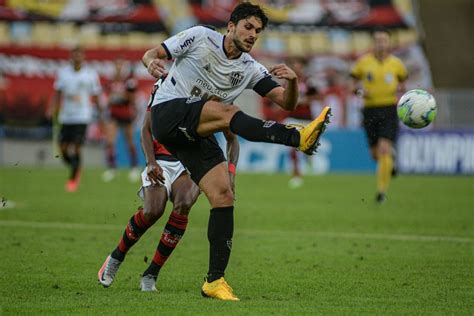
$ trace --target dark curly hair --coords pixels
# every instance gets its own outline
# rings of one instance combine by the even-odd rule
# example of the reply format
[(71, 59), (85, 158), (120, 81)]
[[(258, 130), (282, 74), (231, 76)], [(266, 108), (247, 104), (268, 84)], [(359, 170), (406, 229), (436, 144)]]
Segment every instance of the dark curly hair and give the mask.
[(234, 8), (232, 12), (230, 17), (230, 21), (236, 24), (241, 20), (248, 18), (253, 16), (260, 19), (262, 22), (262, 29), (264, 29), (268, 22), (268, 18), (263, 10), (259, 5), (255, 5), (249, 2), (242, 2)]

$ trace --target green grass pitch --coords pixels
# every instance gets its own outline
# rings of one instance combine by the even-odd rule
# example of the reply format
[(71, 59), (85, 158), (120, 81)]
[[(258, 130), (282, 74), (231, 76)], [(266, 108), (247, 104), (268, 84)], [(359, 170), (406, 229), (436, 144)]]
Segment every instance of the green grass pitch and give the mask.
[(233, 251), (226, 278), (240, 298), (240, 302), (224, 302), (201, 298), (200, 291), (203, 277), (207, 271), (208, 245), (206, 232), (209, 207), (203, 195), (191, 212), (187, 233), (161, 273), (157, 282), (158, 293), (141, 293), (138, 288), (141, 274), (146, 267), (145, 258), (151, 259), (170, 210), (170, 204), (164, 216), (133, 248), (122, 266), (112, 287), (106, 290), (97, 284), (96, 275), (105, 258), (115, 247), (129, 218), (141, 203), (136, 194), (139, 185), (129, 183), (124, 170), (114, 182), (107, 184), (100, 182), (100, 170), (86, 170), (78, 192), (71, 194), (63, 192), (66, 170), (11, 167), (0, 169), (0, 193), (7, 207), (0, 208), (0, 315), (19, 314), (131, 314), (259, 315), (278, 314), (412, 315), (429, 314), (474, 315), (474, 177), (400, 176), (393, 181), (386, 204), (377, 206), (373, 203), (375, 180), (374, 175), (330, 175), (306, 177), (304, 187), (294, 190), (287, 189), (288, 175), (260, 175), (238, 174)]

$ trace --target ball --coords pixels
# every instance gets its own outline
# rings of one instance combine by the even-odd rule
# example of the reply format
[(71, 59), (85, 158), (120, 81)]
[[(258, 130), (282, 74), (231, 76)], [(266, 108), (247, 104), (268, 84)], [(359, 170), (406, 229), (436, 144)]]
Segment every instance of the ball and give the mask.
[(408, 127), (419, 129), (427, 126), (435, 119), (437, 111), (436, 102), (432, 95), (426, 91), (421, 89), (414, 89), (405, 93), (400, 99), (397, 105), (397, 113), (400, 120)]

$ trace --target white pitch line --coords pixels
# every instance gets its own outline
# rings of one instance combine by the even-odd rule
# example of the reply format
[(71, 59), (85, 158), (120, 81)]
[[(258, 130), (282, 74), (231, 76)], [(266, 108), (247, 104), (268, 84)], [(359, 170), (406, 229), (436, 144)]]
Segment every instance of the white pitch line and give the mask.
[[(321, 232), (301, 231), (269, 230), (236, 229), (237, 233), (256, 235), (270, 235), (288, 236), (288, 235), (309, 237), (307, 236), (341, 239), (369, 239), (382, 240), (403, 241), (426, 242), (441, 242), (464, 243), (474, 243), (474, 238), (467, 237), (445, 236), (408, 235), (400, 234), (359, 233), (355, 232)], [(5, 220), (0, 222), (0, 227), (21, 227), (34, 228), (55, 229), (78, 230), (122, 230), (124, 225), (104, 224), (70, 223), (60, 222), (38, 222)], [(188, 231), (199, 232), (205, 232), (206, 228), (195, 228), (188, 228)]]

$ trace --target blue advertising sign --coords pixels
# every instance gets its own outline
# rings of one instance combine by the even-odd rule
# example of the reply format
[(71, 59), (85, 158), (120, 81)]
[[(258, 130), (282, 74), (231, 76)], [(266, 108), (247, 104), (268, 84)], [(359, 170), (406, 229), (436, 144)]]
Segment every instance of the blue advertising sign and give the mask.
[(427, 173), (450, 174), (474, 174), (474, 131), (439, 131), (435, 132), (431, 131), (411, 131), (407, 130), (401, 132), (398, 139), (397, 154), (398, 165), (400, 172), (407, 173)]
[[(404, 130), (400, 133), (397, 145), (397, 159), (399, 171), (405, 173), (470, 174), (474, 174), (474, 131), (444, 131), (438, 132), (418, 130)], [(322, 174), (330, 172), (374, 172), (376, 166), (370, 155), (364, 131), (360, 130), (329, 130), (323, 136), (318, 153), (312, 157), (299, 153), (299, 161), (301, 169), (307, 174)], [(280, 172), (288, 172), (291, 168), (290, 152), (291, 148), (279, 145), (262, 143), (253, 143), (240, 138), (240, 155), (238, 167), (239, 171), (267, 173)], [(118, 166), (124, 167), (129, 164), (126, 146), (123, 139), (123, 135), (120, 135), (117, 147)], [(221, 133), (217, 135), (222, 148), (225, 148), (225, 140)], [(140, 162), (144, 164), (143, 155), (140, 150)], [(139, 136), (137, 132), (136, 143), (139, 147)]]
[[(367, 145), (364, 132), (361, 130), (329, 130), (323, 136), (318, 153), (312, 156), (307, 156), (298, 152), (299, 158), (300, 168), (307, 174), (322, 174), (330, 172), (371, 172), (375, 170), (375, 164), (371, 159)], [(240, 154), (238, 166), (239, 171), (264, 173), (287, 172), (291, 169), (291, 164), (290, 153), (292, 148), (274, 144), (248, 142), (245, 139), (239, 138), (240, 148)], [(126, 167), (129, 163), (129, 159), (127, 153), (127, 148), (122, 133), (119, 133), (119, 138), (117, 144), (117, 162), (119, 167)], [(225, 139), (220, 132), (217, 137), (222, 148), (225, 149)], [(139, 133), (136, 134), (135, 141), (137, 146), (139, 146)], [(144, 158), (140, 149), (140, 162), (144, 165)]]

